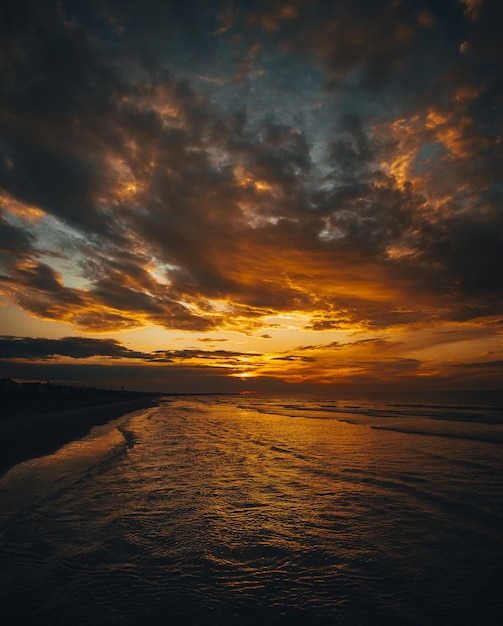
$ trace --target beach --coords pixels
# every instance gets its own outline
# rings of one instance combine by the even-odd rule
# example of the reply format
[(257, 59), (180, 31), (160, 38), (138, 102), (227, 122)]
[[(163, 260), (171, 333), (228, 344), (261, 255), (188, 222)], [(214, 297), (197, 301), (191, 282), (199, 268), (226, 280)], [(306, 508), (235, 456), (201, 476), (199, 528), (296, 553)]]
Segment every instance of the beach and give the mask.
[[(133, 626), (147, 624), (213, 625), (266, 623), (271, 625), (424, 626), (447, 624), (491, 626), (500, 622), (503, 601), (500, 582), (503, 562), (502, 510), (501, 397), (457, 394), (453, 396), (389, 397), (385, 400), (208, 396), (166, 397), (155, 405), (94, 428), (89, 434), (50, 455), (19, 464), (0, 477), (0, 529), (5, 557), (0, 568), (0, 615), (3, 624), (46, 623), (86, 626), (105, 623)], [(93, 421), (136, 406), (132, 403), (95, 407)]]
[(158, 395), (136, 392), (89, 389), (74, 389), (44, 384), (36, 386), (29, 390), (23, 390), (21, 386), (10, 393), (3, 395), (1, 405), (0, 430), (0, 475), (16, 464), (26, 460), (54, 452), (63, 445), (84, 436), (94, 427), (139, 409), (151, 407), (156, 404)]

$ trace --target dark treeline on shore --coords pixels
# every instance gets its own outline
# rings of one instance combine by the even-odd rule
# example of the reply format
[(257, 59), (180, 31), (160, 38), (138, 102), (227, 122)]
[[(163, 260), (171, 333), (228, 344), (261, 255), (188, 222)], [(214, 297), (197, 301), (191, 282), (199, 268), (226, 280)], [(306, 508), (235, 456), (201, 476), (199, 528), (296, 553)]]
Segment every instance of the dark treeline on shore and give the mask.
[(1, 379), (0, 384), (0, 474), (21, 461), (53, 452), (66, 443), (84, 436), (96, 425), (103, 424), (130, 412), (155, 405), (161, 394), (147, 392), (55, 385), (48, 382), (19, 382), (9, 379)]

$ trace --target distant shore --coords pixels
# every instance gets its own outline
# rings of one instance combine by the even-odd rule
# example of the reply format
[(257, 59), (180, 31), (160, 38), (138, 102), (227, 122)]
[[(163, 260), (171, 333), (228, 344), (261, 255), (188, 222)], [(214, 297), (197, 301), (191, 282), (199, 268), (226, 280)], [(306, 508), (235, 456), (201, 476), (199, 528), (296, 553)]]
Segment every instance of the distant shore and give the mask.
[(38, 389), (27, 392), (20, 387), (0, 398), (1, 417), (0, 422), (0, 475), (15, 465), (23, 461), (54, 452), (63, 445), (84, 436), (94, 427), (131, 412), (156, 405), (160, 395), (138, 392), (100, 390), (96, 389), (76, 389), (54, 386), (41, 385)]

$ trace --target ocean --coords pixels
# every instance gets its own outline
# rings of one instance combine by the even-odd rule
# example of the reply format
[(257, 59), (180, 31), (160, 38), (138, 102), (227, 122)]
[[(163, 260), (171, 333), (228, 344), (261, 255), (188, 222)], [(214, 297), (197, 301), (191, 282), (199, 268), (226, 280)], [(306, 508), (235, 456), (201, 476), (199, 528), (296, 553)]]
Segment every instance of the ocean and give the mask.
[(93, 429), (87, 437), (66, 445), (54, 454), (21, 463), (0, 477), (0, 624), (5, 625), (199, 624), (412, 625), (497, 625), (503, 617), (503, 394), (432, 394), (374, 394), (356, 398), (295, 396), (283, 398), (257, 394), (165, 397), (159, 406), (136, 412)]

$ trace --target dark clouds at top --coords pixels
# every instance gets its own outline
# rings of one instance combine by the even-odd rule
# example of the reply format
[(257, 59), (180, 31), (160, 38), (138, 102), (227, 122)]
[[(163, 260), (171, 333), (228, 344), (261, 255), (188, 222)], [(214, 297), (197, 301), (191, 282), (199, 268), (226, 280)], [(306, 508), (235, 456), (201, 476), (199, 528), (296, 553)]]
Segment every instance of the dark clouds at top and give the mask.
[(503, 238), (502, 189), (502, 84), (501, 3), (492, 0), (439, 2), (321, 2), (302, 0), (287, 2), (43, 2), (27, 1), (3, 3), (0, 97), (1, 279), (5, 295), (37, 317), (64, 321), (83, 331), (120, 330), (152, 323), (183, 330), (212, 331), (224, 328), (260, 329), (262, 316), (300, 310), (312, 316), (311, 330), (359, 325), (378, 328), (431, 320), (463, 320), (502, 315)]

